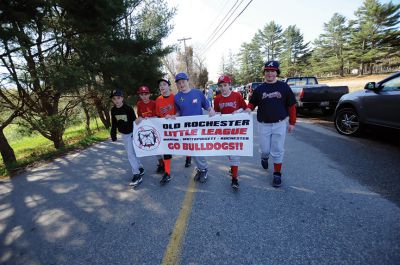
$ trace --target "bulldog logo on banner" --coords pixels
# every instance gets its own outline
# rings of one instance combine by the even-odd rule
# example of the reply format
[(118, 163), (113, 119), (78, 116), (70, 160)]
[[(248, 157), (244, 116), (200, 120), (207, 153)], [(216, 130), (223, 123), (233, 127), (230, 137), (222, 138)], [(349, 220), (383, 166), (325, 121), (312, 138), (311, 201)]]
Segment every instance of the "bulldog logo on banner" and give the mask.
[(153, 127), (146, 125), (142, 126), (139, 126), (133, 140), (136, 146), (141, 149), (144, 150), (153, 150), (157, 148), (160, 144), (160, 136), (157, 130)]

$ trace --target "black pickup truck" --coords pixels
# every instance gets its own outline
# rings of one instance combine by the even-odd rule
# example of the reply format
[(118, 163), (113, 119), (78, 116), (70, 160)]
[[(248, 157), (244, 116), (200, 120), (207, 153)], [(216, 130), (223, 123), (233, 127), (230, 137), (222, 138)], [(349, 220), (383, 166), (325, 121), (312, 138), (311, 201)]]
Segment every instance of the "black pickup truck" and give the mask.
[(285, 79), (285, 81), (291, 88), (296, 98), (296, 107), (298, 110), (305, 109), (311, 110), (314, 109), (321, 109), (325, 115), (329, 115), (333, 114), (336, 106), (338, 102), (342, 95), (346, 94), (350, 91), (347, 86), (330, 86), (322, 84), (318, 84), (317, 78), (313, 77), (290, 77)]

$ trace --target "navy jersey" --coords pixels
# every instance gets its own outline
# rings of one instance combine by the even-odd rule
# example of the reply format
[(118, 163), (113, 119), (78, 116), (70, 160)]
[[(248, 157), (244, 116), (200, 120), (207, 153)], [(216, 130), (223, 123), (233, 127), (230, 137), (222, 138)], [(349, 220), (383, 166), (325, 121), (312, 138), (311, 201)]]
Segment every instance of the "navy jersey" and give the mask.
[(265, 82), (260, 85), (254, 90), (251, 98), (249, 104), (251, 104), (255, 107), (258, 106), (257, 117), (258, 122), (274, 123), (284, 119), (289, 116), (288, 108), (296, 103), (295, 97), (290, 87), (285, 83), (281, 81), (276, 82), (271, 84)]

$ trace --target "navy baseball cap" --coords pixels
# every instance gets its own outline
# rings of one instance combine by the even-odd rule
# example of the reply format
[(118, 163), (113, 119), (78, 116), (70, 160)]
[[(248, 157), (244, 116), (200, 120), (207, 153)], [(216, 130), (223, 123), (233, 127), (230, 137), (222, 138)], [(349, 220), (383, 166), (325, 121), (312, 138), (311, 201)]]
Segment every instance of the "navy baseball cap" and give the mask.
[(279, 76), (280, 74), (280, 65), (278, 61), (267, 61), (264, 66), (264, 71), (267, 70), (275, 70)]
[(111, 98), (115, 96), (121, 96), (122, 98), (123, 94), (122, 91), (117, 89), (118, 90), (113, 90), (110, 95), (110, 99)]
[(170, 86), (171, 85), (170, 80), (169, 82), (168, 78), (165, 77), (161, 78), (157, 81), (157, 82), (159, 85), (161, 81), (167, 82), (166, 83)]
[(189, 79), (186, 73), (182, 72), (180, 73), (178, 73), (175, 77), (175, 82), (178, 82), (180, 80), (189, 80)]

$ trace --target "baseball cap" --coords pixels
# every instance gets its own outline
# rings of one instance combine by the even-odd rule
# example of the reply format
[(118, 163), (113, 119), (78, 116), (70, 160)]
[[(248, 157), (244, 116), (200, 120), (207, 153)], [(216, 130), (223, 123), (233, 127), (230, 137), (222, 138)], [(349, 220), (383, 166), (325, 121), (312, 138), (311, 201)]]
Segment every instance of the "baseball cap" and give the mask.
[(189, 79), (186, 73), (182, 72), (180, 73), (178, 73), (175, 77), (175, 82), (178, 82), (180, 80), (189, 80)]
[(146, 86), (143, 86), (139, 87), (139, 88), (137, 93), (140, 94), (150, 93), (150, 91), (148, 87)]
[(220, 85), (218, 84), (225, 83), (231, 83), (232, 81), (230, 77), (226, 75), (223, 75), (219, 77), (218, 80), (217, 84)]
[(162, 78), (160, 78), (157, 82), (159, 85), (161, 81), (166, 81), (164, 82), (168, 83), (169, 87), (171, 85), (170, 80), (169, 82), (168, 78), (164, 77)]
[(122, 98), (123, 94), (122, 91), (117, 89), (115, 90), (113, 90), (110, 95), (110, 99), (111, 98), (115, 96), (121, 96)]
[(280, 65), (278, 61), (267, 61), (264, 66), (264, 71), (267, 70), (274, 70), (276, 71), (279, 76), (280, 74), (280, 68), (279, 70)]

